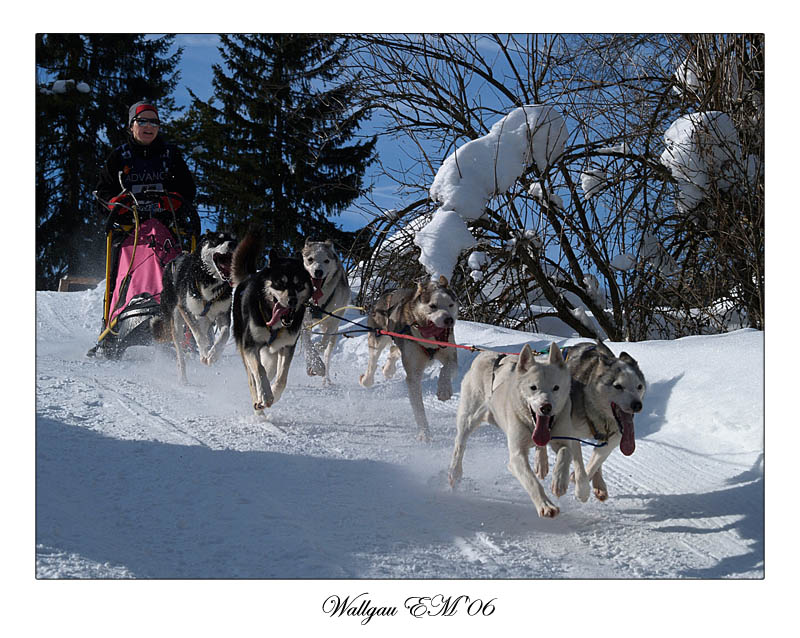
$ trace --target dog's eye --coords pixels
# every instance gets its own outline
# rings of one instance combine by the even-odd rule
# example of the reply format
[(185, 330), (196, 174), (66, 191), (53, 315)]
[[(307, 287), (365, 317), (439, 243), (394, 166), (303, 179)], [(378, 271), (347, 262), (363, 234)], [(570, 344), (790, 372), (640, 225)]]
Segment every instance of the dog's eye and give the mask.
[(560, 388), (560, 386), (556, 385), (553, 387), (553, 391), (555, 392), (559, 390)]
[(613, 386), (613, 387), (618, 390), (622, 390), (623, 388), (623, 386), (622, 385), (618, 383), (614, 383)]
[(642, 390), (643, 389), (643, 385), (641, 384), (640, 383), (637, 387), (638, 390)]
[(533, 386), (530, 386), (532, 391), (536, 391), (537, 390), (537, 386), (535, 385), (531, 385)]
[(437, 305), (435, 303), (431, 303), (430, 306), (430, 308), (434, 310), (437, 309)]
[(331, 260), (327, 259), (323, 262), (327, 264), (331, 262), (329, 261)]

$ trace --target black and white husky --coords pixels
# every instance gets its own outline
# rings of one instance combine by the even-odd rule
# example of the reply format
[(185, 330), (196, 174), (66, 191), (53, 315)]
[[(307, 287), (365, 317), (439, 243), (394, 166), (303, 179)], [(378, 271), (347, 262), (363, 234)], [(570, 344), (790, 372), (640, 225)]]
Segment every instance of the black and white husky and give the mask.
[(234, 338), (246, 368), (254, 412), (259, 415), (279, 399), (285, 388), (290, 366), (302, 327), (306, 302), (311, 298), (312, 290), (311, 278), (299, 259), (282, 257), (272, 250), (268, 266), (258, 270), (256, 266), (262, 250), (261, 241), (254, 233), (248, 233), (233, 253), (232, 278), (235, 288), (232, 313)]
[[(313, 286), (312, 298), (305, 319), (301, 340), (305, 354), (308, 376), (319, 375), (323, 376), (323, 384), (327, 386), (331, 382), (330, 365), (337, 338), (337, 332), (340, 321), (334, 313), (351, 302), (351, 292), (345, 270), (331, 241), (311, 241), (307, 240), (301, 252), (304, 267), (311, 277)], [(311, 329), (316, 327), (323, 334), (318, 344), (312, 344)], [(321, 351), (325, 361), (319, 356)]]
[[(207, 231), (200, 239), (197, 249), (192, 253), (181, 254), (168, 264), (163, 273), (161, 299), (161, 314), (150, 321), (153, 334), (157, 341), (167, 341), (171, 338), (175, 347), (180, 378), (183, 383), (187, 382), (183, 343), (186, 325), (193, 335), (202, 363), (211, 365), (221, 356), (229, 337), (231, 300), (231, 271), (232, 257), (237, 244), (233, 236), (227, 233)], [(216, 328), (216, 335), (212, 344), (209, 334)]]

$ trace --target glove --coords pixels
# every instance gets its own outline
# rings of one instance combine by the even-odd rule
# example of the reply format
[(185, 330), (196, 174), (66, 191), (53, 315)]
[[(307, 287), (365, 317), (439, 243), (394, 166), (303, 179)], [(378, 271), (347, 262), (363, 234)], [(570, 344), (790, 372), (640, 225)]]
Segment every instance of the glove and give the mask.
[(125, 192), (118, 195), (110, 199), (109, 202), (108, 207), (110, 211), (115, 212), (120, 215), (126, 214), (130, 212), (130, 208), (133, 202), (133, 198), (129, 193)]
[[(166, 211), (173, 210), (177, 210), (181, 206), (182, 202), (180, 198), (179, 194), (173, 192), (166, 195), (160, 197), (160, 205), (162, 209)], [(169, 196), (171, 195), (176, 195), (173, 197)]]

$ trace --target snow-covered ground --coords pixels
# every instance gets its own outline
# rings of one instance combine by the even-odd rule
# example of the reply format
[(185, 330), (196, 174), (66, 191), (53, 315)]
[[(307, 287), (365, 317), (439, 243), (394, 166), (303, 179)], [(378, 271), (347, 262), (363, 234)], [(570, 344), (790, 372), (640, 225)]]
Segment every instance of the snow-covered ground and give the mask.
[[(508, 473), (504, 437), (498, 429), (484, 425), (468, 441), (462, 486), (453, 493), (446, 482), (459, 394), (444, 404), (435, 399), (434, 369), (424, 386), (434, 443), (418, 444), (402, 373), (367, 390), (356, 383), (367, 361), (365, 336), (341, 340), (333, 360), (334, 387), (306, 375), (301, 351), (295, 359), (286, 393), (263, 421), (252, 416), (244, 368), (232, 343), (217, 366), (209, 368), (189, 359), (189, 386), (179, 384), (172, 351), (154, 347), (131, 348), (119, 363), (85, 358), (84, 354), (94, 341), (103, 298), (100, 289), (83, 293), (36, 293), (36, 575), (38, 579), (670, 579), (760, 579), (764, 577), (764, 436), (763, 333), (755, 331), (610, 346), (617, 352), (624, 349), (638, 360), (650, 384), (643, 412), (636, 417), (637, 447), (631, 458), (614, 451), (604, 469), (611, 499), (580, 504), (571, 492), (557, 501), (562, 513), (553, 520), (540, 519), (519, 483)], [(457, 342), (516, 352), (528, 340), (538, 349), (548, 346), (550, 337), (460, 321), (456, 329)], [(473, 355), (461, 350), (456, 392)], [(374, 590), (359, 584), (351, 594)]]
[[(131, 348), (120, 363), (88, 359), (83, 355), (94, 339), (101, 303), (100, 290), (75, 293), (37, 293), (36, 450), (37, 575), (42, 578), (759, 578), (764, 575), (763, 388), (763, 333), (747, 330), (725, 335), (624, 345), (639, 362), (650, 383), (643, 413), (637, 417), (637, 449), (630, 458), (615, 452), (606, 465), (611, 499), (581, 504), (570, 494), (560, 499), (561, 515), (554, 520), (540, 520), (520, 485), (506, 469), (506, 449), (501, 431), (485, 425), (468, 442), (463, 485), (453, 493), (446, 482), (458, 396), (445, 403), (436, 400), (432, 376), (426, 384), (426, 406), (435, 439), (433, 445), (418, 444), (402, 373), (367, 390), (356, 383), (366, 364), (366, 337), (342, 340), (333, 361), (334, 387), (323, 388), (319, 379), (306, 376), (300, 352), (293, 365), (288, 390), (263, 421), (252, 416), (244, 368), (232, 343), (219, 365), (209, 368), (190, 360), (188, 387), (179, 384), (171, 351), (152, 347)], [(517, 352), (526, 339), (542, 349), (551, 339), (462, 321), (455, 330), (458, 342)], [(462, 350), (456, 389), (473, 355)]]

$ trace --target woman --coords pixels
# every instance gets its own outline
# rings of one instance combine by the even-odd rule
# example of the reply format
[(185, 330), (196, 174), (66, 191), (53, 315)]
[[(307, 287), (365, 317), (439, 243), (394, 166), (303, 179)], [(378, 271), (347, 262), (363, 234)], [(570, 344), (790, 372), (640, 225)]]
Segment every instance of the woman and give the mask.
[[(124, 231), (113, 233), (108, 248), (107, 277), (102, 330), (97, 345), (86, 354), (93, 356), (119, 357), (128, 345), (148, 343), (151, 338), (148, 317), (158, 313), (162, 282), (163, 268), (183, 250), (189, 248), (180, 238), (190, 235), (200, 236), (200, 220), (192, 204), (195, 193), (194, 180), (179, 150), (160, 135), (160, 123), (156, 107), (148, 102), (138, 102), (129, 108), (128, 125), (129, 139), (110, 154), (102, 170), (96, 191), (104, 205), (103, 214), (111, 213), (111, 219), (124, 225), (132, 221), (131, 206), (136, 199), (140, 223), (135, 234)], [(177, 235), (171, 230), (177, 225)], [(147, 191), (162, 193), (155, 196)]]
[(96, 189), (99, 196), (104, 202), (108, 202), (108, 210), (116, 210), (120, 214), (128, 214), (128, 209), (117, 204), (131, 205), (132, 199), (128, 191), (134, 195), (140, 203), (147, 198), (146, 191), (157, 191), (177, 193), (182, 199), (161, 197), (159, 202), (162, 212), (170, 214), (181, 209), (179, 217), (187, 222), (192, 233), (199, 235), (200, 229), (199, 218), (192, 204), (196, 190), (194, 180), (178, 148), (159, 135), (161, 123), (155, 106), (148, 102), (138, 102), (130, 107), (128, 118), (128, 141), (111, 152), (100, 174), (100, 178)]

